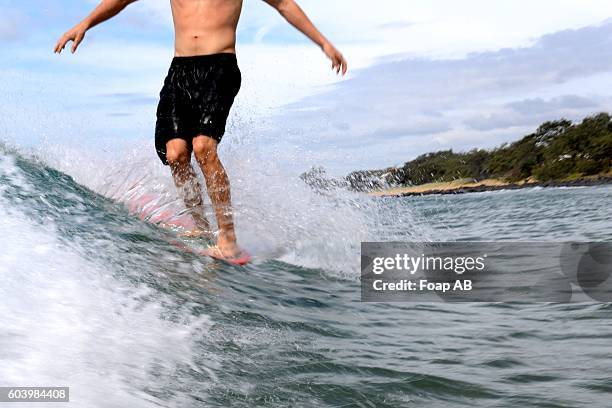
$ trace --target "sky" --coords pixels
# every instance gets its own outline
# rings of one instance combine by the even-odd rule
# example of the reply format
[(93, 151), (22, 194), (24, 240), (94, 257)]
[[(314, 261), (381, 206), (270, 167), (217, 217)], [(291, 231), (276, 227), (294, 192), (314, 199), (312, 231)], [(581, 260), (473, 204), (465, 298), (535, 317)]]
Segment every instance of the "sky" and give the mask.
[[(466, 150), (477, 147), (492, 147), (527, 135), (544, 121), (563, 117), (574, 120), (601, 111), (611, 111), (612, 100), (606, 91), (612, 87), (612, 3), (608, 0), (383, 0), (376, 2), (361, 0), (303, 0), (298, 2), (320, 29), (347, 56), (350, 72), (344, 79), (333, 74), (324, 55), (261, 0), (244, 0), (244, 10), (238, 30), (238, 55), (244, 83), (233, 110), (225, 143), (245, 142), (278, 155), (292, 150), (290, 164), (298, 171), (321, 164), (334, 174), (401, 164), (423, 153), (444, 149)], [(114, 19), (90, 31), (77, 54), (53, 55), (52, 47), (59, 36), (86, 15), (97, 2), (92, 0), (43, 2), (39, 0), (0, 0), (0, 76), (0, 139), (28, 146), (40, 143), (78, 144), (84, 148), (94, 146), (113, 151), (134, 140), (152, 141), (158, 95), (173, 54), (173, 35), (169, 0), (139, 0)]]

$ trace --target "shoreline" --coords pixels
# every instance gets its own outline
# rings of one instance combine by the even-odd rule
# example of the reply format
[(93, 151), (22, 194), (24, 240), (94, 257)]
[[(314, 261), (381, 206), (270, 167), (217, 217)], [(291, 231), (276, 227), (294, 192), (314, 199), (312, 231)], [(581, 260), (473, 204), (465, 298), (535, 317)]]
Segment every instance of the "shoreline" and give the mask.
[(459, 180), (448, 182), (431, 183), (416, 186), (395, 188), (384, 190), (371, 192), (367, 194), (376, 197), (404, 197), (438, 195), (450, 195), (483, 192), (506, 190), (516, 190), (537, 187), (582, 187), (608, 184), (612, 184), (612, 174), (601, 175), (570, 180), (541, 182), (532, 180), (525, 180), (517, 182), (508, 182), (497, 179), (487, 179), (479, 181)]

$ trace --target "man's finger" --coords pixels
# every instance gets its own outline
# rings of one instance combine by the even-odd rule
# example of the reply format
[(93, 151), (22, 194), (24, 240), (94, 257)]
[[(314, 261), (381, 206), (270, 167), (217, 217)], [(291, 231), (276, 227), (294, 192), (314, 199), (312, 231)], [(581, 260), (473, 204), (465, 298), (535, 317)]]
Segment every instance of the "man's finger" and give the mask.
[(71, 39), (67, 34), (64, 34), (60, 39), (58, 43), (59, 48), (58, 53), (62, 53), (60, 52), (63, 51), (68, 41), (72, 40)]
[(75, 53), (77, 49), (83, 38), (83, 35), (77, 35), (75, 39), (73, 40), (72, 53)]
[(60, 54), (63, 48), (65, 43), (64, 42), (61, 38), (57, 43), (55, 47), (55, 52)]

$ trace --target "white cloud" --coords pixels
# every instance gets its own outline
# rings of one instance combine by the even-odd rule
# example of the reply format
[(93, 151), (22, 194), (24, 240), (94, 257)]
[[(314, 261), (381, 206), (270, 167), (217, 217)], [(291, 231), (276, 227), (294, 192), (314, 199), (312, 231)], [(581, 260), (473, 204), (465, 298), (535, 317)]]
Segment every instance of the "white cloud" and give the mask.
[[(576, 28), (596, 23), (607, 17), (612, 17), (612, 2), (605, 0), (461, 0), (421, 0), (417, 1), (389, 0), (382, 2), (347, 0), (303, 0), (299, 2), (325, 34), (342, 45), (355, 44), (374, 44), (379, 51), (378, 56), (393, 53), (413, 53), (422, 55), (457, 56), (470, 52), (528, 45), (531, 39), (565, 28)], [(263, 8), (259, 1), (245, 1), (245, 16), (242, 25), (257, 24), (278, 18)]]
[[(357, 73), (353, 79), (339, 84), (327, 93), (311, 97), (291, 106), (275, 117), (289, 128), (314, 130), (315, 136), (291, 132), (298, 139), (306, 137), (320, 151), (337, 148), (352, 150), (362, 163), (338, 159), (332, 166), (345, 168), (381, 167), (433, 150), (452, 148), (463, 150), (475, 147), (491, 147), (505, 141), (514, 140), (531, 131), (543, 121), (564, 117), (574, 120), (598, 111), (612, 109), (612, 100), (603, 92), (612, 77), (612, 27), (611, 21), (599, 26), (563, 31), (542, 37), (527, 47), (471, 54), (461, 59), (430, 59), (406, 57), (367, 68)], [(387, 163), (374, 161), (381, 151), (388, 151)]]

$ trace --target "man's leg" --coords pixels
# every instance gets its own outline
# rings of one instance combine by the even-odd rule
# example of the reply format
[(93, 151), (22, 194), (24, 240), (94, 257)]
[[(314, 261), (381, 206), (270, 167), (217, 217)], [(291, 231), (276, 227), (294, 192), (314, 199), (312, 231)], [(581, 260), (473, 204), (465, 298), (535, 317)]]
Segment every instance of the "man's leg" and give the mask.
[(204, 209), (201, 188), (195, 173), (191, 165), (191, 159), (189, 149), (186, 141), (181, 139), (173, 139), (166, 143), (166, 157), (171, 169), (174, 181), (179, 193), (192, 217), (197, 228), (206, 235), (211, 235), (212, 231), (209, 223), (204, 214)]
[(196, 159), (201, 168), (205, 178), (208, 192), (215, 211), (218, 225), (220, 231), (217, 245), (225, 256), (234, 256), (238, 254), (238, 250), (236, 242), (231, 204), (230, 184), (226, 171), (221, 163), (217, 153), (217, 141), (207, 136), (198, 136), (193, 139), (193, 148)]

